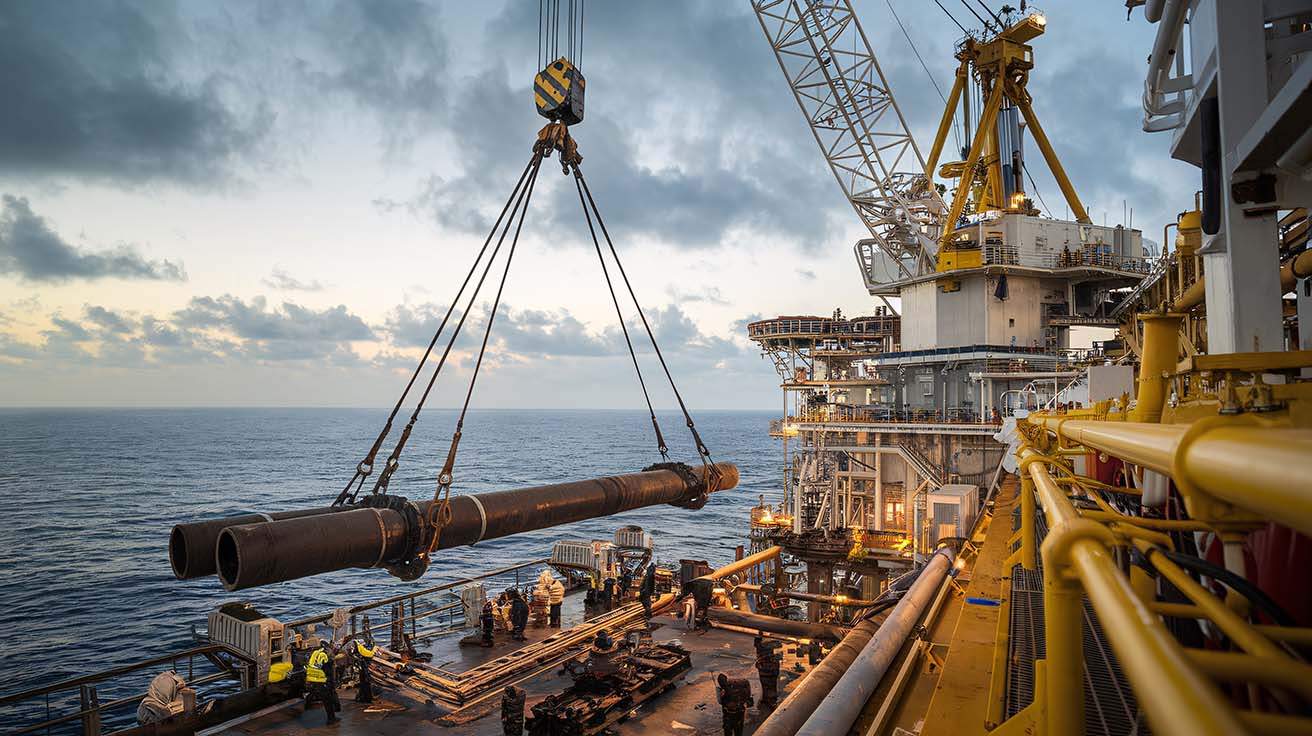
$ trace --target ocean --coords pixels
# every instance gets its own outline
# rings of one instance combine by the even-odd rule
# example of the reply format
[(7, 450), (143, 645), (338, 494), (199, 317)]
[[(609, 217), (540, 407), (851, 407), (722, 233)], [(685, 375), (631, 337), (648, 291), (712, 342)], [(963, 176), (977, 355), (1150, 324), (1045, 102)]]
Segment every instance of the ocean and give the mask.
[[(654, 507), (440, 552), (425, 577), (404, 583), (379, 570), (350, 570), (230, 594), (213, 577), (181, 582), (171, 574), (167, 551), (168, 532), (175, 523), (245, 513), (328, 505), (342, 488), (383, 425), (388, 411), (365, 409), (0, 409), (0, 489), (7, 500), (0, 536), (0, 696), (185, 648), (192, 642), (192, 626), (203, 631), (207, 612), (225, 601), (249, 601), (266, 614), (285, 620), (438, 584), (548, 554), (556, 539), (609, 539), (619, 525), (638, 524), (654, 536), (658, 562), (688, 557), (722, 563), (731, 560), (736, 545), (746, 544), (748, 512), (762, 494), (777, 502), (781, 448), (768, 434), (769, 411), (695, 412), (698, 429), (716, 460), (737, 463), (742, 479), (737, 489), (715, 494), (701, 511)], [(659, 460), (648, 416), (641, 411), (488, 411), (469, 412), (457, 460), (453, 493), (481, 492), (632, 472)], [(390, 492), (413, 498), (431, 498), (456, 418), (454, 410), (425, 410), (404, 453)], [(673, 459), (693, 463), (697, 456), (679, 414), (659, 413)]]

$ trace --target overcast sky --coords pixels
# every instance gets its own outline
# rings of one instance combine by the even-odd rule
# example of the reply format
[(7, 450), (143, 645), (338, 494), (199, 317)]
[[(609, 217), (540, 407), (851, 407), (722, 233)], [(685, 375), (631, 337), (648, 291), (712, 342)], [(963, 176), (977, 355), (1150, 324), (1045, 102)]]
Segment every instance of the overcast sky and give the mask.
[[(529, 90), (536, 59), (537, 3), (373, 2), (61, 2), (6, 0), (0, 9), (0, 405), (387, 405), (397, 395), (524, 164), (539, 125)], [(711, 408), (778, 407), (778, 378), (744, 335), (744, 322), (765, 315), (871, 311), (850, 248), (864, 233), (819, 154), (747, 2), (594, 2), (587, 5), (583, 68), (587, 76), (587, 120), (574, 129), (592, 189), (674, 373), (692, 406)], [(1128, 23), (1121, 0), (1044, 2), (1049, 32), (1034, 43), (1037, 67), (1030, 80), (1036, 109), (1094, 219), (1118, 222), (1127, 199), (1146, 238), (1159, 240), (1162, 225), (1190, 203), (1197, 171), (1166, 160), (1167, 138), (1139, 132), (1139, 99), (1152, 30), (1138, 14)], [(572, 187), (553, 163), (545, 166), (495, 326), (475, 405), (487, 407), (638, 407), (641, 399)], [(884, 0), (863, 0), (856, 9), (913, 132), (926, 150), (943, 105)], [(957, 27), (929, 0), (891, 0), (940, 88), (951, 83)], [(472, 362), (463, 341), (434, 401), (455, 406)], [(1062, 215), (1060, 193), (1031, 151), (1040, 195)], [(470, 316), (468, 338), (475, 338), (487, 308), (482, 301)], [(649, 384), (660, 385), (653, 355), (643, 348)], [(960, 0), (945, 3), (960, 22), (974, 21)]]

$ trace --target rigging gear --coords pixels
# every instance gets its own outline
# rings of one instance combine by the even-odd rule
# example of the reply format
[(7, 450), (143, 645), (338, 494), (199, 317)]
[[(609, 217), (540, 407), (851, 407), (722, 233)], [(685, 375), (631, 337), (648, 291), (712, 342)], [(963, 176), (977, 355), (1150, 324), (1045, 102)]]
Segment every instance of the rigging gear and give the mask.
[[(402, 557), (381, 561), (392, 574), (409, 581), (425, 573), (432, 553), (439, 548), (442, 530), (452, 522), (450, 491), (454, 483), (456, 462), (465, 422), (543, 160), (558, 152), (563, 175), (573, 175), (581, 207), (650, 417), (661, 462), (643, 470), (674, 470), (696, 493), (681, 505), (695, 509), (703, 507), (710, 493), (720, 488), (723, 479), (680, 393), (603, 220), (581, 169), (582, 157), (568, 127), (583, 120), (585, 79), (577, 64), (569, 60), (582, 50), (583, 0), (568, 0), (567, 54), (560, 55), (560, 0), (541, 0), (539, 23), (539, 55), (546, 58), (557, 57), (535, 76), (533, 87), (536, 110), (550, 122), (540, 130), (529, 160), (380, 433), (333, 504), (395, 510), (406, 519), (409, 539)], [(514, 229), (461, 408), (432, 499), (426, 510), (402, 497), (386, 494), (390, 480), (398, 468), (401, 454), (510, 233), (512, 223)], [(700, 474), (683, 464), (670, 462), (667, 448), (597, 233), (598, 228), (676, 399), (703, 466)], [(362, 488), (404, 402), (424, 369), (481, 264), (479, 275), (416, 404), (368, 497), (358, 498)], [(488, 254), (494, 235), (497, 241)]]

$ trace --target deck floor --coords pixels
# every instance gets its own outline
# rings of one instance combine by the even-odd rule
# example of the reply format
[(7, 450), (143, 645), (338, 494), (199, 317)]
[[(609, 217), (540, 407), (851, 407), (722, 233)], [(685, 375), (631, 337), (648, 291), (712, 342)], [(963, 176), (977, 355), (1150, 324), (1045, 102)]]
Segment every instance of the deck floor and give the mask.
[[(750, 680), (757, 705), (748, 710), (745, 731), (751, 733), (769, 714), (759, 706), (760, 687), (754, 667), (755, 656), (751, 634), (714, 628), (705, 632), (691, 632), (673, 615), (662, 615), (652, 619), (652, 640), (659, 643), (677, 642), (691, 653), (691, 669), (679, 678), (674, 689), (644, 702), (611, 730), (618, 734), (684, 734), (692, 736), (722, 733), (720, 709), (715, 699), (715, 676), (721, 672)], [(225, 736), (245, 736), (253, 734), (336, 734), (340, 736), (409, 734), (418, 729), (437, 729), (454, 735), (501, 734), (499, 692), (452, 715), (391, 689), (376, 691), (375, 703), (368, 707), (353, 702), (355, 690), (343, 687), (338, 691), (343, 707), (338, 725), (326, 726), (324, 712), (317, 706), (307, 712), (299, 703), (220, 732)], [(499, 633), (495, 647), (461, 646), (460, 642), (472, 629), (428, 641), (421, 649), (433, 652), (432, 665), (460, 673), (522, 646)], [(533, 704), (570, 686), (571, 679), (554, 668), (518, 684), (527, 691), (526, 717)], [(780, 682), (780, 698), (800, 675), (795, 666), (806, 667), (805, 651), (799, 656), (795, 645), (785, 645)], [(562, 617), (565, 628), (584, 622), (582, 595), (567, 596)], [(526, 631), (530, 644), (554, 633), (556, 629), (529, 627)]]
[[(985, 727), (994, 661), (997, 628), (1001, 607), (963, 602), (947, 654), (944, 670), (939, 678), (920, 733), (927, 735), (986, 733)], [(1011, 535), (1013, 508), (1019, 497), (1014, 475), (999, 490), (995, 512), (990, 523), (991, 527), (974, 565), (965, 597), (998, 601), (1004, 596), (1004, 587), (1009, 571), (1004, 564), (1011, 553), (1007, 543)]]

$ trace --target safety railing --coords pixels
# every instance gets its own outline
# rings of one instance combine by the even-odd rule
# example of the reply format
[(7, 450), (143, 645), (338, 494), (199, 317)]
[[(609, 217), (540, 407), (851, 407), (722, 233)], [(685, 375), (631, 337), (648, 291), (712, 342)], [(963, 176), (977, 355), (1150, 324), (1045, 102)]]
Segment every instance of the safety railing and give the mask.
[[(1045, 658), (1035, 664), (1034, 702), (998, 727), (998, 731), (1074, 734), (1084, 732), (1084, 600), (1091, 606), (1154, 733), (1308, 733), (1312, 728), (1312, 668), (1297, 652), (1312, 645), (1312, 628), (1302, 627), (1245, 577), (1243, 564), (1234, 559), (1247, 534), (1268, 519), (1306, 534), (1312, 531), (1312, 487), (1304, 481), (1312, 472), (1312, 432), (1270, 420), (1217, 416), (1182, 426), (1108, 420), (1104, 407), (1067, 414), (1035, 414), (1020, 424), (1019, 460), (1021, 521), (1018, 550), (1007, 564), (1042, 570)], [(1075, 471), (1073, 457), (1092, 463), (1100, 455), (1129, 464), (1131, 478), (1149, 470), (1171, 479), (1190, 515), (1152, 519), (1129, 513), (1141, 507), (1134, 488), (1111, 485)], [(1213, 534), (1223, 543), (1227, 565), (1221, 566), (1184, 552), (1198, 533)], [(1186, 646), (1166, 624), (1199, 621), (1212, 647)], [(1037, 538), (1040, 514), (1049, 530), (1041, 542)]]
[(828, 336), (843, 337), (880, 336), (897, 335), (900, 323), (900, 316), (888, 314), (846, 319), (840, 319), (813, 317), (782, 317), (750, 323), (747, 328), (749, 338), (788, 336)]
[[(549, 562), (548, 557), (519, 563), (424, 589), (347, 607), (350, 636), (363, 636), (366, 630), (372, 634), (381, 631), (394, 632), (393, 639), (401, 638), (395, 635), (404, 632), (411, 641), (419, 641), (427, 637), (467, 626), (460, 600), (448, 598), (457, 587), (476, 582), (502, 578), (509, 584), (509, 576), (514, 575), (513, 587), (521, 587), (521, 570)], [(285, 624), (285, 628), (292, 629), (330, 622), (334, 614), (327, 613), (296, 620)], [(388, 613), (388, 621), (364, 626), (365, 616), (374, 611)], [(420, 629), (421, 620), (428, 627)], [(437, 601), (430, 600), (435, 596), (439, 596)]]
[(983, 413), (972, 407), (949, 407), (945, 409), (911, 409), (897, 410), (889, 408), (847, 406), (839, 404), (829, 404), (822, 409), (800, 412), (785, 419), (778, 429), (786, 430), (790, 424), (824, 423), (899, 424), (966, 424), (987, 425), (1000, 423), (1002, 417)]
[(1094, 267), (1145, 275), (1151, 272), (1155, 260), (1149, 258), (1102, 253), (1086, 249), (1065, 249), (1061, 251), (1050, 253), (1022, 250), (1015, 246), (1001, 245), (985, 245), (983, 256), (984, 263), (990, 265), (1014, 265), (1053, 269)]
[(183, 650), (0, 697), (0, 720), (12, 734), (41, 733), (100, 733), (102, 728), (109, 729), (136, 723), (129, 713), (146, 694), (144, 686), (160, 672), (159, 667), (165, 665), (185, 679), (189, 687), (201, 689), (224, 682), (245, 687), (254, 687), (254, 663), (244, 654), (223, 644), (205, 643)]

